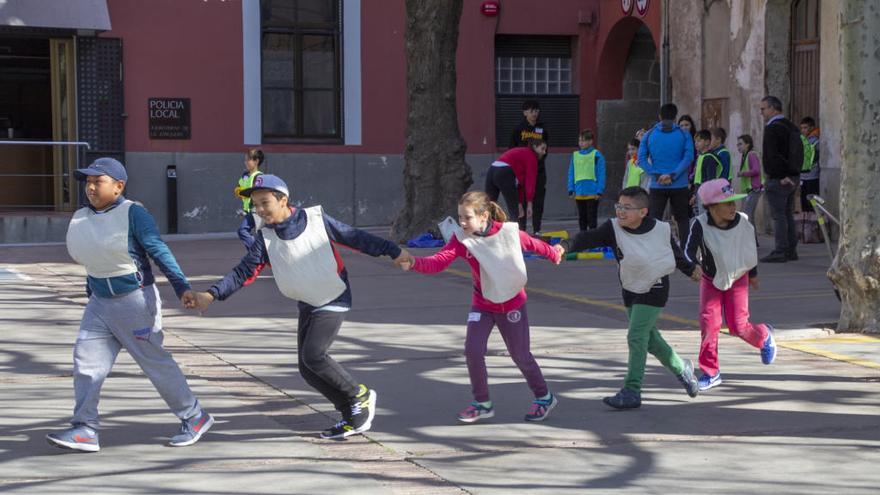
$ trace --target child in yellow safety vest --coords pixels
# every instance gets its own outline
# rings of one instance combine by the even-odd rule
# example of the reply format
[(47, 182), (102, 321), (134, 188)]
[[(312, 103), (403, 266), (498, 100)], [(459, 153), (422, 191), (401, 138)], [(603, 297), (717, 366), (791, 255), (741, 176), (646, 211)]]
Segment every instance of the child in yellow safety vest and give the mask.
[(712, 180), (718, 177), (722, 167), (721, 160), (711, 151), (712, 136), (709, 130), (704, 129), (699, 131), (695, 134), (694, 141), (695, 147), (698, 153), (695, 169), (694, 180), (694, 196), (691, 201), (695, 203), (697, 214), (701, 214), (705, 211), (697, 193), (702, 183)]
[(249, 250), (251, 246), (255, 241), (254, 235), (255, 221), (252, 211), (250, 197), (241, 196), (241, 191), (251, 189), (254, 178), (263, 173), (259, 169), (264, 160), (264, 155), (262, 150), (255, 148), (249, 150), (245, 156), (245, 163), (246, 169), (241, 176), (234, 191), (235, 195), (242, 201), (242, 209), (244, 213), (244, 218), (241, 223), (237, 232), (239, 237), (245, 245), (245, 249)]
[(638, 149), (641, 141), (637, 139), (632, 139), (627, 147), (626, 162), (626, 166), (622, 185), (622, 189), (638, 186), (649, 191), (650, 176), (644, 173), (644, 170), (638, 166)]
[(568, 195), (576, 201), (578, 212), (580, 230), (596, 228), (597, 224), (598, 202), (604, 192), (605, 184), (605, 160), (603, 155), (593, 147), (594, 136), (591, 130), (587, 129), (579, 133), (579, 150), (572, 153), (568, 174)]

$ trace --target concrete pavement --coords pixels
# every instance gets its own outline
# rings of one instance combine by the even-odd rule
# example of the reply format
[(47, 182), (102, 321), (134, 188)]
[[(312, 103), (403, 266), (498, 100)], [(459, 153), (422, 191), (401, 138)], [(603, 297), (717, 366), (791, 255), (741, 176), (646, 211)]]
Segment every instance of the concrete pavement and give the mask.
[[(522, 422), (531, 397), (497, 334), (492, 335), (488, 360), (496, 418), (472, 425), (458, 425), (453, 416), (471, 400), (462, 349), (470, 286), (466, 265), (458, 261), (450, 272), (434, 277), (396, 271), (389, 261), (343, 251), (354, 291), (354, 306), (333, 349), (334, 356), (379, 393), (379, 411), (369, 435), (342, 442), (320, 441), (315, 433), (335, 421), (330, 406), (298, 377), (295, 360), (295, 304), (279, 295), (270, 273), (200, 317), (184, 312), (164, 281), (166, 343), (183, 367), (203, 405), (217, 417), (217, 424), (196, 446), (177, 449), (162, 446), (178, 425), (148, 381), (124, 352), (103, 390), (102, 453), (74, 455), (45, 444), (44, 433), (64, 426), (72, 408), (71, 351), (84, 301), (82, 270), (69, 262), (63, 247), (0, 248), (0, 317), (3, 345), (0, 351), (0, 396), (5, 407), (0, 419), (0, 490), (9, 493), (332, 493), (570, 493), (623, 491), (633, 493), (700, 492), (875, 493), (880, 479), (875, 467), (880, 459), (880, 340), (865, 335), (819, 338), (840, 309), (823, 272), (828, 263), (821, 245), (801, 247), (801, 262), (760, 266), (761, 288), (750, 300), (754, 321), (773, 321), (783, 338), (777, 364), (762, 366), (757, 350), (734, 338), (723, 336), (720, 345), (724, 384), (692, 400), (651, 356), (640, 411), (611, 412), (599, 399), (621, 387), (626, 361), (625, 322), (613, 260), (575, 261), (556, 267), (543, 260), (529, 260), (529, 304), (533, 350), (561, 404), (544, 424)], [(172, 241), (172, 249), (197, 288), (203, 289), (234, 265), (243, 250), (237, 240)], [(696, 360), (700, 335), (696, 327), (698, 286), (676, 274), (661, 331), (682, 356)]]

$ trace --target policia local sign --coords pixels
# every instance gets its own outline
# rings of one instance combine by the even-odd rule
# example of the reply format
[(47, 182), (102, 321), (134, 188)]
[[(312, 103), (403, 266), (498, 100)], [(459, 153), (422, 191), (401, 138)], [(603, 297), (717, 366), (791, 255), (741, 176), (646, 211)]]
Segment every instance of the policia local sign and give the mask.
[(190, 115), (190, 98), (148, 98), (149, 120), (149, 139), (190, 139), (191, 132)]

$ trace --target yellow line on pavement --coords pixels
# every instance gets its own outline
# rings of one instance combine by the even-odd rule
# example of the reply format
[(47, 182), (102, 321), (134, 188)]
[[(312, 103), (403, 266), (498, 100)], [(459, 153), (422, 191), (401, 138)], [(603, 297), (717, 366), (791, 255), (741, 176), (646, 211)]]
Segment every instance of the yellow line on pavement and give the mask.
[(808, 345), (797, 342), (786, 342), (783, 346), (780, 342), (779, 346), (826, 358), (864, 367), (875, 369), (880, 369), (880, 363), (873, 361), (857, 358), (842, 354), (815, 348)]
[[(853, 335), (836, 337), (825, 339), (806, 339), (801, 341), (777, 342), (777, 346), (787, 349), (799, 351), (842, 362), (874, 369), (880, 369), (880, 363), (815, 348), (806, 344), (811, 342), (835, 343), (838, 338), (841, 342), (852, 343), (861, 342), (880, 343), (880, 338), (864, 335)], [(619, 310), (625, 312), (626, 308), (621, 304), (613, 303), (546, 289), (530, 286), (527, 290), (531, 293), (540, 294), (554, 298), (602, 308)], [(670, 322), (686, 325), (690, 327), (699, 328), (699, 322), (695, 320), (661, 313), (658, 319)], [(447, 269), (446, 272), (464, 278), (471, 278), (470, 272), (454, 269)], [(729, 335), (729, 329), (725, 327), (720, 331)]]

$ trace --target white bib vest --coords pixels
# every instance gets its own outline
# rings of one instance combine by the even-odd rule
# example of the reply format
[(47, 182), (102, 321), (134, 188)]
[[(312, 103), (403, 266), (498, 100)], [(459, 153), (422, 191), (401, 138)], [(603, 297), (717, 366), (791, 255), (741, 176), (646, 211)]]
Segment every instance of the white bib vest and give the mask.
[(620, 261), (620, 277), (623, 288), (633, 293), (642, 294), (649, 292), (654, 285), (664, 276), (671, 274), (676, 268), (675, 258), (670, 243), (670, 227), (668, 223), (657, 221), (653, 229), (645, 234), (633, 234), (625, 231), (616, 218), (611, 220), (617, 244), (623, 255)]
[(108, 278), (137, 273), (137, 268), (129, 253), (129, 210), (133, 202), (126, 200), (107, 213), (96, 213), (86, 206), (75, 212), (69, 224), (66, 239), (67, 249), (72, 259), (85, 267), (88, 275), (97, 278)]
[(740, 217), (737, 226), (728, 230), (723, 230), (708, 224), (708, 213), (701, 214), (697, 218), (701, 225), (703, 232), (703, 240), (706, 246), (712, 254), (716, 270), (713, 285), (718, 289), (723, 291), (732, 287), (733, 283), (757, 265), (757, 247), (755, 237), (755, 230), (744, 213), (737, 212)]
[(261, 229), (276, 284), (284, 296), (304, 302), (312, 306), (319, 307), (331, 302), (343, 293), (347, 288), (337, 272), (337, 264), (330, 241), (324, 225), (322, 209), (319, 205), (304, 209), (307, 221), (305, 230), (297, 237), (291, 240), (280, 239), (272, 228), (263, 228), (262, 218), (256, 217), (256, 228)]
[(511, 222), (503, 223), (500, 230), (496, 234), (489, 236), (467, 236), (459, 227), (455, 232), (455, 236), (476, 259), (480, 265), (480, 278), (482, 294), (486, 299), (494, 303), (503, 303), (513, 298), (525, 287), (527, 280), (527, 274), (520, 241), (518, 224)]

